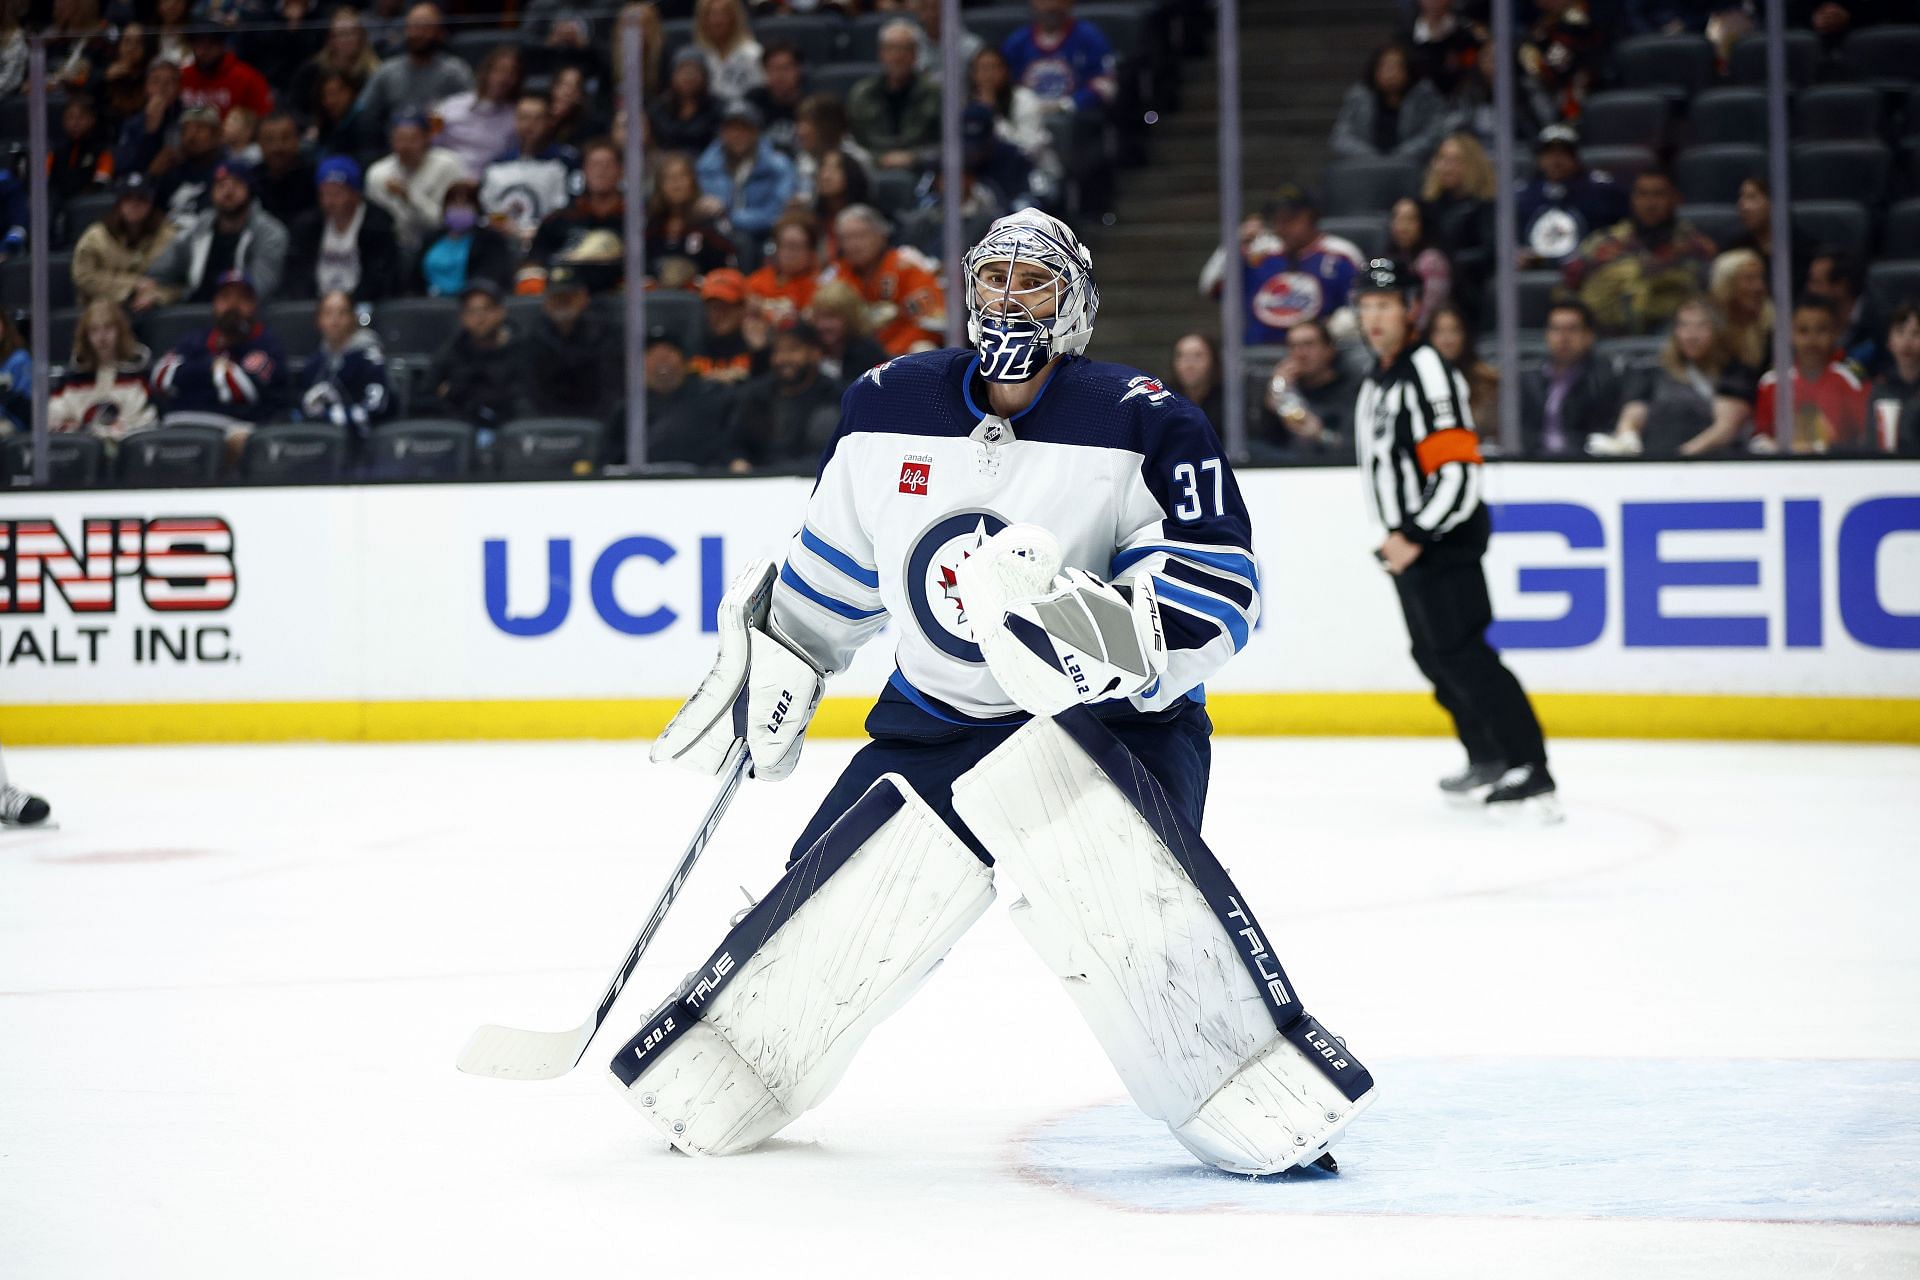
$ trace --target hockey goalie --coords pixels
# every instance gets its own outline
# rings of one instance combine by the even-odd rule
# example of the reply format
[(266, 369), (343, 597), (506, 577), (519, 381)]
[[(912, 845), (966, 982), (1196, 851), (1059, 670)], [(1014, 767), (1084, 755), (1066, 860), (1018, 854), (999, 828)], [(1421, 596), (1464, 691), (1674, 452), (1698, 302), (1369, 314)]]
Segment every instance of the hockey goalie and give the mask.
[(907, 1000), (1009, 879), (1018, 929), (1068, 991), (1137, 1103), (1205, 1164), (1252, 1175), (1332, 1162), (1328, 1146), (1373, 1097), (1371, 1075), (1302, 1005), (1251, 907), (1198, 836), (1208, 780), (1211, 730), (1201, 685), (1248, 641), (1260, 595), (1247, 511), (1213, 429), (1196, 408), (1137, 370), (1085, 359), (1099, 301), (1088, 252), (1063, 222), (1030, 209), (999, 220), (965, 258), (969, 347), (904, 356), (870, 371), (849, 390), (808, 507), (782, 564), (759, 563), (734, 584), (720, 608), (721, 658), (654, 747), (654, 758), (717, 774), (744, 742), (756, 778), (777, 780), (792, 771), (824, 683), (891, 617), (898, 636), (895, 671), (865, 724), (872, 741), (857, 753), (795, 843), (785, 875), (623, 1047), (610, 1065), (632, 1103), (680, 1150), (700, 1156), (747, 1152), (825, 1098), (870, 1029)]

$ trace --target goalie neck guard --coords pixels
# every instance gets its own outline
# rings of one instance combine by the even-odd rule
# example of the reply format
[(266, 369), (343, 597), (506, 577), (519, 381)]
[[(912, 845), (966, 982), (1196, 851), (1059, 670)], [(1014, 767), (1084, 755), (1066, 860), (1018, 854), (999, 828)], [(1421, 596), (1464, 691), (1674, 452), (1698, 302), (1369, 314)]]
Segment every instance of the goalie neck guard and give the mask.
[[(1091, 267), (1091, 255), (1065, 223), (1035, 209), (1025, 209), (997, 220), (963, 260), (968, 313), (968, 337), (979, 356), (979, 372), (987, 381), (1018, 384), (1033, 378), (1054, 355), (1083, 353), (1092, 334), (1099, 298)], [(1014, 287), (1015, 268), (1035, 264), (1052, 274), (1050, 313), (1036, 317), (1033, 311), (1046, 309), (1041, 291), (1023, 298)], [(980, 282), (981, 268), (998, 261), (1008, 263), (1005, 284), (997, 289)]]

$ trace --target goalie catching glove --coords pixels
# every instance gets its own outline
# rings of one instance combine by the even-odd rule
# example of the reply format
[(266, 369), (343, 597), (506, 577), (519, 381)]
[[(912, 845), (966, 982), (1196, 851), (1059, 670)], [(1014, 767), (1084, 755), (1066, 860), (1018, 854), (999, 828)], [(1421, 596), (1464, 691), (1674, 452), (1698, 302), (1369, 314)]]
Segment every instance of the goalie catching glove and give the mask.
[(656, 763), (671, 762), (707, 775), (719, 774), (735, 744), (745, 739), (756, 777), (770, 781), (786, 777), (798, 763), (805, 729), (818, 706), (825, 675), (797, 645), (782, 634), (770, 617), (776, 565), (761, 559), (735, 580), (721, 601), (716, 615), (721, 647), (713, 669), (653, 744), (649, 757)]
[(1012, 525), (985, 541), (959, 567), (956, 582), (989, 669), (1011, 701), (1029, 713), (1047, 717), (1076, 704), (1131, 697), (1153, 688), (1167, 668), (1168, 655), (1156, 595), (1148, 577), (1115, 585), (1076, 568), (1063, 568), (1059, 543), (1048, 531), (1033, 525)]

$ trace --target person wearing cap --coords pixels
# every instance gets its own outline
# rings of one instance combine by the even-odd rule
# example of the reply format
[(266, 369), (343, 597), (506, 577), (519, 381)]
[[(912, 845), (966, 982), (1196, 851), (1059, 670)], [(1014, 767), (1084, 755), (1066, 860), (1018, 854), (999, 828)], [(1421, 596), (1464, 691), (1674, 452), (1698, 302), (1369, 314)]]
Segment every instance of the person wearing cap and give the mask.
[(368, 167), (365, 180), (366, 198), (392, 216), (400, 242), (409, 252), (416, 252), (435, 234), (441, 220), (446, 194), (454, 182), (470, 177), (463, 162), (451, 151), (431, 144), (427, 119), (416, 112), (406, 110), (394, 116), (389, 133), (391, 152)]
[(100, 299), (126, 304), (152, 262), (173, 240), (177, 232), (155, 202), (153, 182), (138, 170), (122, 175), (117, 183), (115, 204), (102, 219), (88, 228), (81, 236), (73, 251), (72, 274), (77, 304), (83, 306)]
[(522, 339), (524, 374), (519, 396), (520, 412), (527, 416), (587, 417), (610, 425), (625, 384), (619, 366), (621, 355), (619, 336), (604, 319), (591, 311), (591, 296), (586, 282), (572, 265), (558, 264), (548, 270), (541, 312)]
[(503, 291), (512, 290), (519, 254), (505, 236), (488, 224), (480, 209), (480, 186), (465, 177), (449, 187), (443, 208), (441, 232), (416, 259), (411, 291), (428, 296), (458, 297), (472, 281), (486, 279)]
[(523, 275), (536, 279), (541, 270), (566, 257), (593, 232), (605, 232), (617, 238), (625, 235), (625, 202), (622, 194), (623, 172), (620, 150), (609, 140), (601, 139), (589, 144), (582, 154), (582, 193), (565, 208), (544, 219), (535, 235)]
[(435, 103), (473, 88), (473, 72), (461, 58), (444, 50), (445, 32), (440, 8), (428, 2), (410, 7), (405, 18), (404, 52), (384, 60), (368, 79), (360, 99), (361, 110), (369, 117), (371, 127), (385, 133), (397, 116), (406, 113), (424, 113)]
[(355, 303), (376, 301), (391, 296), (401, 285), (401, 257), (392, 218), (382, 209), (369, 203), (362, 195), (362, 174), (357, 163), (345, 156), (328, 156), (319, 163), (316, 174), (317, 206), (301, 214), (291, 227), (285, 291), (290, 298), (313, 299), (335, 292), (345, 293)]
[[(1241, 224), (1239, 252), (1246, 314), (1244, 337), (1248, 344), (1279, 345), (1286, 343), (1289, 328), (1303, 318), (1326, 320), (1342, 333), (1351, 332), (1351, 317), (1346, 313), (1351, 285), (1364, 261), (1358, 248), (1349, 240), (1320, 231), (1317, 199), (1299, 183), (1282, 183), (1260, 214)], [(1203, 293), (1216, 297), (1222, 285), (1227, 260), (1224, 248), (1216, 250), (1201, 272), (1200, 286)]]
[(734, 383), (743, 381), (764, 364), (766, 324), (755, 316), (755, 324), (761, 341), (751, 342), (746, 331), (748, 315), (746, 278), (735, 268), (720, 268), (707, 273), (701, 288), (705, 319), (704, 332), (689, 364), (696, 372), (711, 381)]
[(920, 47), (920, 33), (911, 21), (900, 19), (885, 23), (879, 35), (879, 73), (857, 82), (847, 95), (847, 113), (853, 138), (874, 157), (880, 168), (918, 170), (938, 161), (941, 136), (941, 91), (934, 81), (916, 68)]
[(695, 169), (705, 195), (715, 200), (742, 243), (756, 244), (764, 238), (796, 193), (796, 175), (792, 161), (761, 136), (761, 121), (757, 109), (744, 102), (731, 103), (723, 112), (718, 137), (700, 156)]
[[(253, 112), (257, 119), (272, 111), (272, 94), (264, 77), (254, 68), (228, 49), (228, 36), (216, 30), (199, 30), (189, 38), (194, 59), (181, 69), (180, 96), (184, 105), (213, 107), (223, 119), (233, 108), (242, 107)], [(204, 4), (196, 13), (196, 23), (206, 23), (209, 19)]]
[(885, 218), (870, 206), (856, 205), (843, 210), (834, 223), (841, 254), (822, 274), (822, 285), (837, 281), (851, 285), (867, 304), (874, 338), (891, 356), (939, 347), (945, 332), (945, 293), (932, 263), (912, 247), (889, 247), (889, 227)]
[(811, 470), (832, 438), (839, 421), (843, 384), (821, 372), (822, 344), (815, 328), (803, 321), (775, 331), (770, 346), (767, 372), (747, 382), (742, 388), (733, 413), (734, 471), (774, 468)]
[(210, 205), (214, 174), (226, 159), (218, 113), (214, 108), (201, 106), (184, 109), (180, 114), (177, 145), (164, 147), (148, 169), (149, 176), (156, 178), (158, 201), (179, 230), (184, 230)]
[(290, 371), (281, 341), (258, 320), (259, 298), (253, 282), (244, 271), (229, 268), (211, 283), (212, 327), (188, 335), (161, 357), (154, 370), (152, 394), (163, 415), (185, 412), (225, 418), (230, 455), (236, 459), (251, 428), (271, 420), (282, 407)]
[(210, 302), (218, 282), (229, 269), (244, 272), (258, 300), (271, 299), (278, 291), (290, 242), (285, 226), (259, 208), (253, 197), (251, 170), (241, 162), (226, 160), (214, 172), (210, 206), (156, 258), (132, 297), (133, 310), (181, 301)]
[(1520, 239), (1520, 264), (1524, 268), (1561, 266), (1593, 231), (1617, 222), (1626, 215), (1626, 195), (1608, 172), (1586, 168), (1579, 155), (1579, 135), (1572, 125), (1557, 122), (1541, 130), (1535, 144), (1536, 173), (1516, 194), (1516, 222)]
[(1439, 782), (1447, 797), (1504, 808), (1554, 794), (1541, 730), (1525, 691), (1484, 637), (1493, 617), (1482, 562), (1492, 527), (1482, 501), (1482, 461), (1464, 376), (1424, 341), (1414, 323), (1410, 297), (1416, 279), (1392, 259), (1373, 259), (1355, 284), (1359, 325), (1375, 359), (1360, 388), (1354, 411), (1356, 452), (1374, 528), (1374, 556), (1393, 580), (1412, 644), (1412, 657), (1450, 717), (1469, 758), (1465, 768)]
[[(649, 462), (674, 463), (714, 469), (730, 466), (738, 456), (730, 427), (736, 388), (706, 380), (690, 368), (683, 340), (677, 332), (665, 326), (652, 326), (647, 334), (643, 368), (647, 409)], [(624, 459), (624, 436), (613, 442), (616, 459)]]
[(487, 433), (515, 416), (515, 405), (525, 389), (524, 344), (507, 318), (502, 289), (489, 279), (479, 278), (470, 280), (460, 297), (459, 328), (431, 362), (425, 384), (429, 391), (429, 408), (466, 420)]

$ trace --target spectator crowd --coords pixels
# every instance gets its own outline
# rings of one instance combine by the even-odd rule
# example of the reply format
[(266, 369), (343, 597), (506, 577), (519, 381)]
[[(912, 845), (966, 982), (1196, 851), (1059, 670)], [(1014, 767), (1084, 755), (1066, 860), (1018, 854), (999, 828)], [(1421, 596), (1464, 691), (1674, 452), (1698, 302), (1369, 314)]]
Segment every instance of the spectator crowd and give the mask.
[[(1495, 329), (1494, 276), (1503, 255), (1519, 272), (1520, 353), (1518, 441), (1525, 456), (1696, 457), (1792, 452), (1920, 455), (1920, 401), (1914, 394), (1920, 315), (1920, 34), (1913, 7), (1858, 0), (1791, 4), (1792, 242), (1776, 246), (1767, 160), (1764, 58), (1745, 6), (1715, 3), (1591, 4), (1584, 0), (1523, 0), (1514, 76), (1518, 152), (1531, 160), (1515, 177), (1516, 237), (1503, 245), (1495, 231), (1492, 87), (1497, 74), (1483, 2), (1417, 0), (1398, 39), (1375, 50), (1339, 105), (1322, 193), (1285, 183), (1202, 270), (1201, 291), (1216, 295), (1229, 268), (1241, 273), (1244, 334), (1257, 375), (1248, 421), (1256, 461), (1351, 456), (1349, 425), (1326, 405), (1326, 387), (1351, 406), (1346, 378), (1366, 367), (1348, 297), (1357, 273), (1371, 257), (1392, 257), (1421, 285), (1415, 311), (1434, 345), (1466, 373), (1482, 437), (1498, 442), (1501, 371), (1475, 355), (1476, 338)], [(1217, 368), (1196, 333), (1176, 347), (1174, 383), (1196, 398), (1220, 396)], [(1775, 432), (1775, 326), (1791, 336), (1792, 438)], [(1773, 264), (1783, 252), (1795, 300), (1790, 316), (1773, 315)]]
[[(128, 435), (186, 421), (220, 430), (228, 463), (238, 467), (257, 428), (297, 422), (340, 430), (348, 453), (376, 470), (379, 427), (405, 417), (466, 422), (483, 453), (514, 419), (588, 419), (602, 427), (592, 462), (622, 462), (626, 386), (621, 291), (650, 291), (644, 365), (654, 461), (738, 470), (811, 465), (825, 440), (841, 389), (877, 362), (943, 343), (940, 18), (938, 0), (827, 4), (801, 24), (783, 3), (669, 0), (600, 9), (534, 0), (517, 17), (450, 21), (434, 3), (313, 6), (310, 0), (88, 0), (58, 0), (45, 34), (54, 93), (48, 150), (57, 272), (50, 416), (54, 430), (97, 436), (109, 462)], [(1116, 53), (1097, 23), (1074, 16), (1072, 0), (1033, 0), (1027, 19), (990, 41), (961, 32), (966, 83), (960, 204), (971, 234), (1017, 207), (1069, 211), (1076, 141), (1099, 136), (1117, 97)], [(0, 265), (12, 307), (27, 281), (23, 160), (17, 154), (0, 181)], [(32, 318), (20, 313), (0, 336), (6, 391), (0, 437), (20, 434), (32, 412), (18, 359)], [(14, 64), (25, 5), (3, 0), (10, 39), (0, 63), (0, 104), (23, 122), (25, 85)], [(640, 28), (644, 111), (631, 120), (622, 106), (619, 35)], [(645, 277), (626, 280), (627, 199), (645, 204)], [(647, 172), (626, 174), (626, 142), (639, 130)]]

